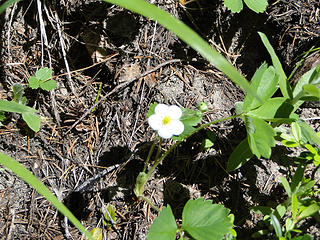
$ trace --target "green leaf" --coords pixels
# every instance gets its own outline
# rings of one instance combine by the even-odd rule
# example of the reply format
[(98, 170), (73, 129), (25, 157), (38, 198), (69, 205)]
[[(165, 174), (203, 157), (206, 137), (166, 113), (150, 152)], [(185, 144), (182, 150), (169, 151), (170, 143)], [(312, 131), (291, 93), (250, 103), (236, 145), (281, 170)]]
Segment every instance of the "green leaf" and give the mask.
[(260, 106), (267, 100), (275, 93), (277, 89), (277, 85), (279, 81), (279, 77), (276, 74), (275, 70), (272, 66), (268, 68), (266, 63), (265, 63), (261, 65), (261, 66), (256, 72), (253, 77), (251, 81), (251, 89), (259, 96), (261, 101), (259, 101), (252, 96), (248, 94), (245, 98), (244, 103), (244, 109), (246, 112)]
[(292, 90), (286, 76), (281, 64), (274, 50), (269, 41), (264, 33), (259, 32), (259, 35), (266, 48), (270, 55), (272, 60), (273, 65), (276, 70), (278, 75), (279, 75), (280, 87), (282, 94), (285, 98), (292, 98)]
[(229, 63), (225, 57), (224, 57), (198, 35), (198, 34), (185, 24), (171, 15), (157, 7), (143, 0), (132, 0), (128, 1), (118, 0), (103, 0), (110, 3), (115, 4), (135, 12), (153, 20), (157, 22), (178, 36), (182, 40), (195, 50), (206, 59), (214, 66), (225, 74), (230, 79), (237, 84), (243, 89), (250, 94), (252, 94), (259, 99), (257, 95), (251, 91), (250, 86), (247, 80), (240, 74), (238, 70)]
[(40, 129), (41, 120), (40, 119), (35, 113), (29, 112), (24, 112), (23, 111), (22, 116), (23, 119), (34, 132), (38, 132)]
[(292, 179), (291, 186), (290, 188), (293, 193), (296, 193), (297, 197), (298, 196), (300, 195), (295, 191), (298, 190), (298, 186), (302, 183), (304, 176), (305, 166), (304, 164), (300, 164), (296, 170), (296, 171)]
[(318, 88), (314, 85), (310, 84), (307, 84), (303, 86), (303, 88), (306, 92), (320, 100), (320, 89)]
[(287, 103), (287, 99), (282, 97), (275, 97), (277, 98), (272, 98), (267, 100), (263, 105), (256, 109), (248, 112), (247, 115), (251, 117), (255, 117), (267, 120), (272, 121), (279, 119), (290, 119), (295, 119), (294, 111), (294, 107), (291, 104)]
[(292, 148), (300, 146), (299, 145), (299, 143), (293, 141), (283, 140), (281, 142), (285, 147)]
[(273, 213), (276, 214), (277, 218), (278, 216), (280, 220), (285, 214), (286, 212), (287, 207), (286, 209), (286, 206), (284, 204), (280, 204), (276, 207), (276, 211)]
[(310, 190), (311, 190), (316, 183), (318, 181), (314, 180), (309, 181), (308, 183), (304, 184), (298, 188), (296, 192), (297, 196), (301, 196), (305, 194)]
[(292, 134), (294, 137), (296, 141), (297, 142), (301, 141), (301, 129), (298, 123), (296, 122), (292, 122), (291, 125), (291, 130)]
[(171, 208), (169, 204), (167, 207), (163, 207), (163, 208), (159, 215), (154, 221), (152, 225), (150, 227), (147, 237), (148, 240), (175, 240), (176, 238), (176, 233), (178, 229)]
[(320, 146), (320, 139), (316, 132), (311, 128), (308, 124), (301, 120), (299, 120), (298, 123), (301, 129), (301, 131), (302, 137), (303, 137), (311, 144), (318, 144), (316, 145)]
[(2, 153), (0, 153), (0, 164), (1, 164), (8, 168), (36, 190), (36, 191), (42, 195), (54, 206), (65, 216), (69, 219), (71, 223), (72, 223), (83, 233), (91, 240), (94, 240), (90, 233), (85, 228), (70, 211), (66, 206), (57, 199), (43, 183), (39, 180), (28, 170), (14, 159)]
[(238, 13), (239, 12), (243, 9), (243, 5), (242, 0), (224, 0), (224, 5), (230, 10), (234, 13)]
[(229, 210), (222, 205), (216, 204), (212, 204), (212, 201), (209, 200), (203, 201), (203, 197), (195, 200), (189, 200), (186, 204), (183, 210), (182, 217), (182, 229), (185, 231), (195, 239), (200, 240), (221, 240), (225, 234), (229, 233), (232, 227), (232, 224), (228, 216)]
[(280, 180), (285, 190), (289, 197), (293, 196), (292, 195), (292, 193), (290, 185), (286, 178), (285, 178), (282, 176), (280, 176)]
[(199, 111), (189, 110), (191, 109), (182, 108), (182, 117), (180, 119), (181, 123), (182, 121), (185, 126), (195, 126), (199, 123), (201, 122), (203, 113)]
[(268, 1), (266, 0), (244, 0), (244, 1), (249, 8), (257, 13), (261, 13), (265, 11), (268, 5)]
[(304, 218), (308, 217), (316, 213), (316, 212), (320, 210), (320, 207), (318, 203), (315, 203), (311, 205), (306, 208), (301, 212), (299, 216), (299, 220), (300, 220)]
[(5, 9), (14, 3), (21, 1), (19, 0), (7, 0), (6, 2), (1, 5), (0, 6), (0, 14), (2, 14)]
[(49, 91), (57, 88), (57, 84), (55, 80), (47, 80), (49, 81), (41, 82), (40, 83), (40, 88), (44, 90)]
[(282, 233), (281, 226), (279, 222), (279, 221), (275, 215), (271, 214), (270, 217), (271, 223), (275, 230), (277, 237), (282, 237)]
[(23, 105), (22, 104), (10, 101), (8, 101), (0, 99), (0, 111), (11, 112), (19, 113), (30, 112), (36, 112), (38, 111), (30, 107)]
[(38, 78), (37, 78), (33, 76), (31, 76), (28, 81), (29, 83), (29, 87), (33, 89), (37, 89), (38, 88), (40, 83)]
[[(275, 147), (275, 142), (274, 137), (276, 134), (273, 128), (267, 123), (263, 120), (258, 118), (248, 117), (245, 119), (245, 123), (248, 135), (248, 142), (251, 150), (253, 154), (257, 156), (259, 158), (262, 156), (268, 159), (271, 155), (271, 147)], [(251, 128), (252, 130), (253, 127), (256, 131), (252, 132)]]
[(155, 107), (159, 104), (155, 102), (151, 104), (148, 111), (147, 116), (148, 119), (151, 115), (155, 114)]
[(41, 68), (38, 70), (37, 70), (35, 75), (36, 77), (37, 78), (42, 81), (45, 81), (51, 78), (52, 76), (52, 69), (50, 69), (46, 67), (45, 68)]
[(236, 102), (235, 105), (235, 110), (237, 115), (241, 115), (244, 111), (244, 102), (239, 101), (241, 102)]
[(244, 164), (251, 158), (253, 157), (253, 155), (250, 149), (247, 138), (245, 138), (245, 139), (241, 141), (233, 151), (228, 160), (227, 167), (227, 171), (229, 172), (241, 167)]

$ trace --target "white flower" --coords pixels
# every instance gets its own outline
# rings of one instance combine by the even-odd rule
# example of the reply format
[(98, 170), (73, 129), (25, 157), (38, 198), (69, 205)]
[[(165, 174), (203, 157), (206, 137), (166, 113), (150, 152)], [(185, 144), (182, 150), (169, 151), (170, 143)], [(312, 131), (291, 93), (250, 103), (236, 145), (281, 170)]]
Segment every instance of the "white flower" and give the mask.
[(174, 135), (180, 135), (184, 130), (184, 124), (179, 120), (182, 115), (182, 111), (178, 106), (174, 105), (169, 106), (164, 104), (158, 104), (155, 108), (155, 114), (151, 115), (148, 119), (148, 122), (152, 129), (158, 131), (158, 135), (163, 138), (170, 138)]

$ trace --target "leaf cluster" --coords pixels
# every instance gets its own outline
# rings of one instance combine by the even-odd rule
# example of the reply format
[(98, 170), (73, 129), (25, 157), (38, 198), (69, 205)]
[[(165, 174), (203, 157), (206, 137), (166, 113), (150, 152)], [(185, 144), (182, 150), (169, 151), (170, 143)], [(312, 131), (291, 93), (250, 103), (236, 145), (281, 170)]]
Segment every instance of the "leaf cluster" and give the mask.
[(261, 13), (265, 11), (268, 5), (268, 0), (228, 0), (224, 0), (224, 5), (230, 10), (234, 13), (236, 13), (240, 12), (243, 8), (243, 1), (244, 1), (247, 6), (252, 10), (257, 13)]

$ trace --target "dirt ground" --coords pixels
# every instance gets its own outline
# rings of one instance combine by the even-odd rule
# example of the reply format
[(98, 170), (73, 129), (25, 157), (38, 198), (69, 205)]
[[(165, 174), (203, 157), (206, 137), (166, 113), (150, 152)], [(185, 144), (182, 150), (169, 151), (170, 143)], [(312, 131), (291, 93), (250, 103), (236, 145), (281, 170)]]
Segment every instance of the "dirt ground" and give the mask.
[[(160, 102), (195, 109), (199, 101), (207, 101), (210, 110), (204, 118), (203, 123), (234, 114), (234, 103), (243, 99), (244, 93), (221, 73), (175, 36), (155, 22), (122, 9), (100, 1), (54, 1), (24, 0), (7, 9), (0, 17), (1, 50), (0, 67), (0, 99), (12, 100), (12, 87), (16, 82), (27, 86), (29, 77), (42, 66), (52, 68), (58, 85), (57, 89), (50, 92), (26, 89), (25, 94), (29, 105), (39, 110), (42, 121), (40, 132), (34, 133), (28, 128), (19, 115), (9, 114), (0, 131), (0, 150), (16, 159), (25, 166), (36, 176), (62, 201), (66, 204), (88, 229), (95, 227), (103, 228), (101, 210), (104, 205), (110, 204), (116, 208), (117, 221), (110, 230), (105, 229), (105, 239), (145, 239), (149, 226), (158, 214), (145, 202), (137, 201), (132, 192), (136, 177), (141, 169), (155, 135), (146, 123), (146, 114), (151, 103)], [(281, 175), (287, 176), (290, 169), (283, 161), (285, 155), (295, 154), (282, 147), (275, 148), (271, 160), (253, 159), (239, 170), (228, 174), (224, 171), (229, 156), (234, 148), (245, 136), (244, 124), (239, 120), (231, 120), (209, 128), (217, 134), (217, 140), (211, 150), (203, 151), (200, 144), (206, 132), (200, 132), (184, 143), (164, 161), (147, 184), (145, 194), (158, 207), (170, 204), (177, 218), (181, 217), (181, 210), (188, 199), (202, 196), (227, 206), (235, 216), (235, 226), (239, 239), (250, 239), (251, 234), (259, 229), (258, 222), (263, 218), (249, 211), (250, 206), (275, 204), (285, 200), (286, 195), (278, 183)], [(304, 52), (313, 47), (320, 47), (320, 4), (318, 0), (284, 0), (270, 1), (266, 12), (258, 15), (246, 8), (239, 14), (233, 14), (224, 7), (222, 1), (199, 0), (184, 6), (175, 0), (152, 1), (157, 5), (188, 24), (220, 52), (249, 79), (264, 60), (270, 63), (270, 59), (258, 36), (257, 31), (265, 32), (274, 47), (288, 76)], [(41, 196), (7, 169), (0, 167), (0, 239), (81, 239), (78, 230), (71, 225)], [(316, 239), (320, 239), (319, 223), (308, 219), (299, 226), (304, 232), (309, 233)], [(312, 106), (303, 106), (299, 111), (305, 119), (319, 116), (319, 109)], [(320, 56), (313, 53), (298, 70), (297, 75), (307, 71)], [(319, 120), (309, 120), (314, 128), (319, 132)], [(97, 107), (93, 107), (101, 85), (101, 90)], [(173, 143), (167, 140), (163, 150)]]

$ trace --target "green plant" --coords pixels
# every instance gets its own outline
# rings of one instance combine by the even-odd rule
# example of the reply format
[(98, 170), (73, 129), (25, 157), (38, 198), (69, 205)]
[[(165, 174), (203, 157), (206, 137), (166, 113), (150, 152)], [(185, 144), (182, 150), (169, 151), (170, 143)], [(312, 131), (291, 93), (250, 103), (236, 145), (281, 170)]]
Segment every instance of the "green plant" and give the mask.
[[(304, 236), (292, 237), (292, 233), (299, 234), (303, 232), (297, 228), (297, 224), (302, 220), (315, 214), (320, 210), (320, 204), (315, 200), (313, 188), (316, 182), (315, 180), (307, 179), (304, 177), (305, 163), (300, 163), (294, 175), (293, 176), (290, 184), (286, 178), (280, 177), (281, 182), (289, 198), (284, 202), (279, 204), (274, 208), (262, 206), (253, 207), (250, 209), (256, 213), (264, 215), (264, 223), (267, 227), (271, 225), (279, 240), (302, 239), (313, 239), (307, 234), (302, 234)], [(268, 234), (269, 230), (264, 229), (257, 232), (252, 237), (260, 237)], [(283, 226), (281, 226), (281, 222), (285, 222)]]
[(46, 67), (44, 68), (40, 68), (40, 69), (36, 71), (35, 76), (31, 76), (28, 81), (29, 81), (29, 87), (33, 89), (38, 89), (39, 87), (44, 90), (49, 91), (55, 89), (56, 89), (57, 85), (56, 81), (51, 79), (52, 77), (52, 70)]
[(257, 13), (261, 13), (265, 11), (267, 6), (268, 6), (268, 0), (228, 0), (224, 0), (224, 5), (230, 10), (235, 13), (236, 13), (240, 12), (243, 8), (243, 1), (244, 1), (247, 6), (252, 10)]
[[(263, 63), (254, 75), (249, 84), (245, 78), (216, 51), (187, 26), (162, 10), (142, 0), (123, 1), (119, 0), (104, 0), (125, 8), (157, 21), (171, 31), (197, 51), (212, 64), (224, 73), (234, 82), (246, 91), (245, 100), (236, 104), (237, 115), (214, 121), (195, 128), (201, 122), (202, 112), (181, 108), (182, 114), (167, 115), (154, 110), (158, 104), (151, 105), (147, 116), (150, 126), (157, 131), (160, 137), (169, 138), (177, 141), (160, 157), (160, 150), (157, 151), (155, 160), (147, 172), (148, 165), (157, 141), (160, 149), (162, 140), (156, 140), (151, 148), (143, 170), (137, 177), (134, 192), (138, 198), (147, 201), (154, 209), (159, 210), (143, 195), (144, 186), (151, 174), (160, 162), (182, 142), (196, 132), (213, 124), (233, 118), (240, 118), (244, 121), (248, 135), (235, 149), (228, 161), (227, 170), (231, 171), (240, 167), (254, 156), (267, 158), (271, 157), (271, 148), (275, 146), (277, 134), (275, 129), (283, 124), (297, 123), (301, 122), (302, 134), (307, 135), (312, 144), (320, 145), (320, 139), (311, 127), (300, 119), (294, 111), (305, 101), (319, 100), (319, 91), (317, 87), (320, 81), (320, 65), (306, 73), (292, 88), (282, 68), (281, 64), (266, 36), (262, 33), (259, 34), (272, 59), (272, 66)], [(178, 230), (169, 207), (167, 206), (159, 219), (172, 219), (167, 221), (161, 220), (157, 222), (156, 229), (161, 229), (161, 226), (168, 230), (165, 239), (172, 239)], [(257, 2), (246, 0), (246, 4), (254, 10), (258, 12), (264, 11), (268, 1)], [(169, 132), (171, 120), (183, 122), (184, 129), (180, 135), (181, 128)], [(242, 1), (232, 1), (237, 8), (241, 11)], [(282, 96), (273, 96), (277, 90), (281, 91)], [(151, 232), (158, 233), (160, 231), (150, 229)], [(175, 126), (182, 126), (178, 122)]]
[(212, 201), (201, 198), (194, 200), (189, 200), (184, 207), (182, 215), (182, 224), (178, 228), (170, 206), (164, 207), (160, 212), (158, 217), (151, 226), (147, 238), (149, 240), (172, 240), (176, 239), (177, 232), (179, 235), (179, 239), (184, 239), (183, 236), (186, 235), (198, 240), (217, 239), (221, 239), (227, 234), (231, 233), (236, 237), (236, 232), (232, 229), (233, 223), (233, 215), (229, 215), (229, 210), (222, 205), (216, 204), (212, 204)]

